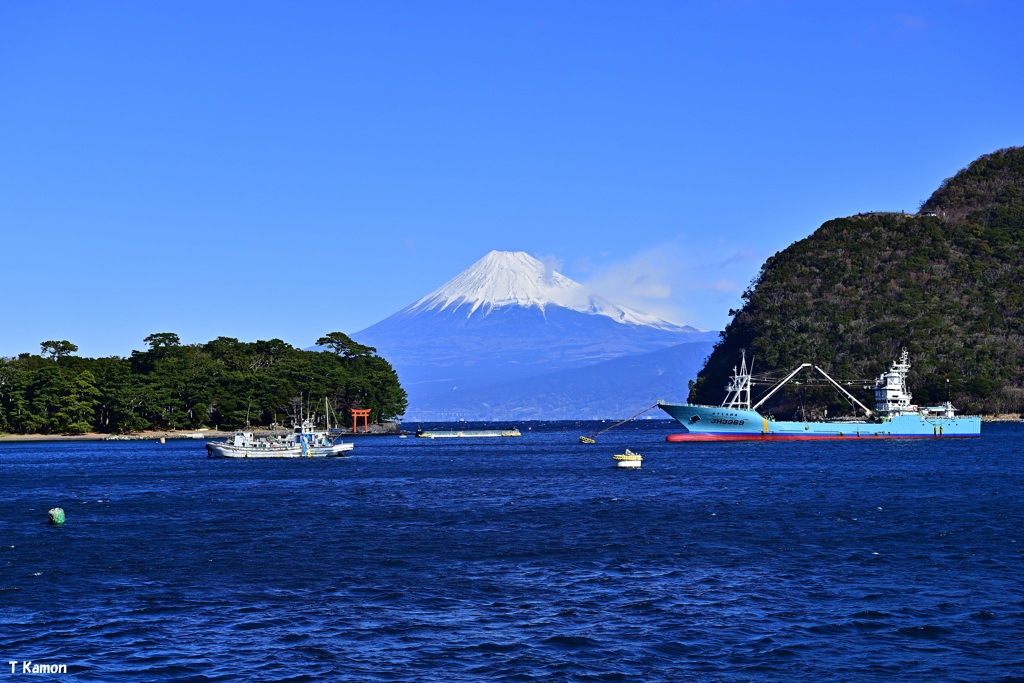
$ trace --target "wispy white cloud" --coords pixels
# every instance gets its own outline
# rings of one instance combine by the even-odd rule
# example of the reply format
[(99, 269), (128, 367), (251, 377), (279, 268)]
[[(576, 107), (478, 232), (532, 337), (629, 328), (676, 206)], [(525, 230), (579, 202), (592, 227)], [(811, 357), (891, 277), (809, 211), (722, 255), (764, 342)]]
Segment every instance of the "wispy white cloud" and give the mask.
[(897, 14), (892, 18), (896, 23), (902, 27), (916, 31), (923, 31), (927, 30), (932, 26), (926, 18), (914, 15), (906, 14)]
[(685, 236), (618, 259), (599, 260), (597, 256), (589, 258), (582, 257), (574, 261), (572, 275), (590, 291), (616, 304), (627, 306), (678, 324), (688, 324), (709, 329), (720, 329), (728, 320), (728, 309), (737, 307), (742, 292), (758, 270), (765, 256), (756, 249), (746, 248), (737, 249), (726, 241), (715, 243), (704, 242), (696, 249), (696, 243)]
[(928, 18), (918, 15), (902, 13), (888, 16), (879, 16), (863, 26), (856, 27), (848, 37), (848, 42), (855, 48), (870, 48), (879, 43), (905, 43), (914, 39), (917, 35), (926, 33), (932, 29), (932, 23)]
[[(736, 265), (744, 265), (754, 263), (761, 264), (764, 260), (764, 255), (761, 251), (751, 248), (746, 248), (734, 249), (731, 247), (721, 250), (718, 254), (719, 258), (697, 265), (700, 270), (719, 270)], [(724, 247), (721, 243), (719, 246)]]
[(535, 255), (533, 256), (543, 263), (545, 267), (545, 280), (550, 280), (553, 273), (562, 271), (563, 267), (563, 261), (552, 255)]
[(743, 287), (733, 280), (725, 279), (719, 279), (705, 284), (704, 288), (710, 291), (730, 294), (735, 293), (742, 293)]
[(644, 250), (620, 260), (612, 260), (597, 264), (588, 259), (578, 260), (574, 265), (574, 272), (588, 290), (616, 304), (626, 306), (678, 323), (686, 322), (684, 311), (674, 299), (674, 280), (672, 271), (677, 265), (671, 255), (657, 250)]

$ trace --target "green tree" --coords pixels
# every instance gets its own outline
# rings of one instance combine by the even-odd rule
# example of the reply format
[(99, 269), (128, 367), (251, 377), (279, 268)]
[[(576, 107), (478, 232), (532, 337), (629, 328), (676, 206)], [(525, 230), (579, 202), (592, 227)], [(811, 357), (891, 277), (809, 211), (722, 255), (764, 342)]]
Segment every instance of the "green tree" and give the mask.
[(148, 336), (143, 339), (144, 343), (149, 345), (151, 351), (163, 348), (170, 348), (180, 346), (180, 338), (178, 334), (164, 332), (162, 333), (155, 333)]
[(332, 332), (320, 338), (316, 341), (316, 346), (325, 346), (331, 349), (335, 354), (347, 358), (351, 358), (372, 355), (376, 353), (376, 348), (359, 344), (343, 333), (339, 332)]
[(91, 420), (101, 392), (95, 385), (96, 377), (88, 370), (79, 374), (72, 380), (64, 385), (66, 389), (66, 394), (60, 397), (57, 409), (52, 418), (52, 426), (55, 431), (63, 433), (85, 433), (94, 429)]
[(58, 360), (65, 356), (78, 351), (78, 346), (66, 340), (54, 341), (43, 341), (41, 344), (42, 354), (49, 355), (52, 360)]

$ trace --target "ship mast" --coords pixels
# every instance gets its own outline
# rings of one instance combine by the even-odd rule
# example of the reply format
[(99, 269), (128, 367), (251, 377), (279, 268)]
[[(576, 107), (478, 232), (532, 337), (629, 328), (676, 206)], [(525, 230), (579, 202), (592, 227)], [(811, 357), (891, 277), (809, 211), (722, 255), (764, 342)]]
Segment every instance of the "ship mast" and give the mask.
[(753, 358), (749, 372), (746, 363), (744, 348), (741, 358), (741, 364), (739, 368), (734, 367), (733, 374), (726, 388), (728, 393), (722, 403), (722, 407), (738, 410), (750, 410), (751, 392), (751, 378), (753, 366)]

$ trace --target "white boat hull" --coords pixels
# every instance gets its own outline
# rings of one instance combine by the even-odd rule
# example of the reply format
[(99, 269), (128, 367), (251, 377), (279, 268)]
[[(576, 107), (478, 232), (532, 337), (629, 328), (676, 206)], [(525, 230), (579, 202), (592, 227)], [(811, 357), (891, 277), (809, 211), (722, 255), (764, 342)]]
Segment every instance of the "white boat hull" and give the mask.
[(353, 443), (342, 443), (319, 447), (307, 447), (304, 453), (301, 445), (289, 446), (264, 446), (260, 445), (248, 446), (238, 446), (225, 442), (208, 442), (206, 446), (209, 457), (248, 458), (290, 458), (313, 457), (339, 457), (354, 449)]

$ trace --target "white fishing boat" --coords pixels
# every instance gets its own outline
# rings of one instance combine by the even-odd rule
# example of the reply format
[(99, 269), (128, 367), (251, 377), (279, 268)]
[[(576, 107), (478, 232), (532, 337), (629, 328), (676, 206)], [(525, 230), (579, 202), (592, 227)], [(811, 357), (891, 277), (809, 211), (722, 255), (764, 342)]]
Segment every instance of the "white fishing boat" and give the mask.
[(296, 425), (292, 434), (257, 436), (253, 432), (241, 430), (235, 432), (233, 439), (224, 441), (213, 441), (205, 443), (209, 457), (254, 458), (329, 457), (339, 457), (354, 449), (354, 444), (338, 441), (331, 436), (329, 425), (326, 429), (317, 429), (313, 420), (308, 417)]

